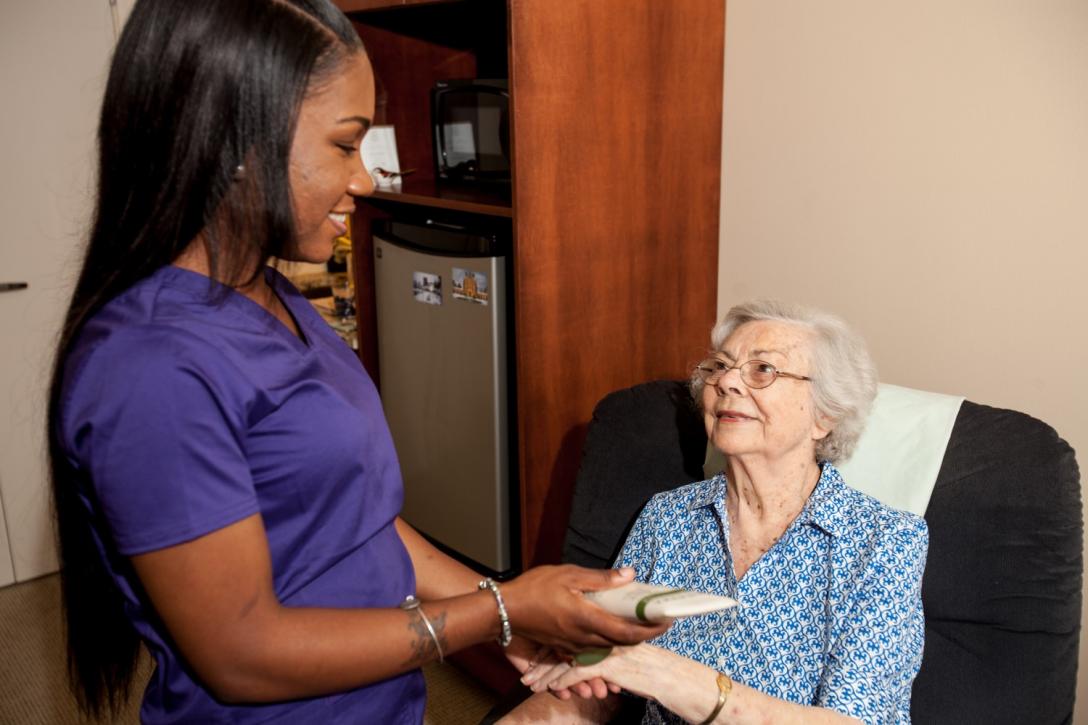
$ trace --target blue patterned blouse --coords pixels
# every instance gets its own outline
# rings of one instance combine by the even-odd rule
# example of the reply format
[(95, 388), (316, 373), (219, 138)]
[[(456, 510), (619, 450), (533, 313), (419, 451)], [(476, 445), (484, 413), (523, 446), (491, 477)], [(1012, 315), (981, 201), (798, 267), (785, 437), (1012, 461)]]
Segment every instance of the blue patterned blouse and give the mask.
[[(735, 597), (742, 605), (729, 611), (681, 619), (652, 643), (698, 661), (764, 693), (796, 703), (830, 708), (868, 723), (909, 723), (911, 686), (922, 659), (924, 632), (921, 585), (928, 543), (928, 528), (921, 517), (888, 507), (846, 485), (833, 465), (825, 463), (818, 483), (801, 514), (768, 552), (755, 562), (739, 582), (734, 575), (725, 505), (726, 477), (722, 475), (657, 495), (643, 508), (615, 564), (635, 567), (637, 580)], [(651, 702), (643, 723), (681, 722), (678, 718)]]

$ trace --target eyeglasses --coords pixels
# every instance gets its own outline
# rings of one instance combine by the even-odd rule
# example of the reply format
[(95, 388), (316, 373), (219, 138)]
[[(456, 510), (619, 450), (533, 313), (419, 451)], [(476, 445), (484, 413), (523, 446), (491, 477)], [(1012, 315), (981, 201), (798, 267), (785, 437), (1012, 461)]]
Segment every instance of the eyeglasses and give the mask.
[(763, 361), (754, 359), (747, 361), (742, 364), (731, 366), (723, 358), (711, 357), (703, 361), (696, 367), (694, 372), (703, 383), (712, 385), (717, 383), (724, 375), (734, 368), (738, 369), (741, 379), (750, 389), (762, 389), (772, 385), (779, 376), (810, 382), (812, 378), (778, 370), (775, 366)]

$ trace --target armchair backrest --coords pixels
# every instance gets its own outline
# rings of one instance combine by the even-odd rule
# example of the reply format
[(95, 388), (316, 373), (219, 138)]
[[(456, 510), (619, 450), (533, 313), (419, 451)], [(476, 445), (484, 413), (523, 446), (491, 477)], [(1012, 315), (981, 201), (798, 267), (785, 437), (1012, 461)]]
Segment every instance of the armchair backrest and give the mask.
[[(1076, 681), (1082, 589), (1082, 516), (1079, 474), (1072, 449), (1048, 425), (1022, 413), (966, 402), (960, 408), (925, 516), (930, 529), (930, 549), (923, 583), (926, 635), (924, 658), (912, 695), (912, 718), (918, 723), (1071, 723)], [(702, 421), (682, 381), (655, 381), (612, 393), (599, 402), (590, 425), (575, 488), (563, 559), (586, 566), (609, 567), (641, 507), (654, 494), (701, 478), (706, 439)]]

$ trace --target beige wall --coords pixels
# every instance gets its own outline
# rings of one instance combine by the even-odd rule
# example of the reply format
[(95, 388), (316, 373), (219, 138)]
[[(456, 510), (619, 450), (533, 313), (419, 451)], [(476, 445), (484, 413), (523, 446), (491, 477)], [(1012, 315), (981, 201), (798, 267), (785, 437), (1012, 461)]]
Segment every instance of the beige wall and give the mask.
[[(1078, 451), (1082, 469), (1088, 468), (1088, 6), (1084, 0), (918, 0), (908, 3), (874, 3), (868, 0), (728, 0), (727, 17), (719, 310), (751, 296), (775, 296), (828, 308), (855, 323), (870, 340), (884, 381), (966, 396), (975, 401), (1025, 411), (1050, 423)], [(1088, 652), (1083, 638), (1076, 722), (1088, 722)]]

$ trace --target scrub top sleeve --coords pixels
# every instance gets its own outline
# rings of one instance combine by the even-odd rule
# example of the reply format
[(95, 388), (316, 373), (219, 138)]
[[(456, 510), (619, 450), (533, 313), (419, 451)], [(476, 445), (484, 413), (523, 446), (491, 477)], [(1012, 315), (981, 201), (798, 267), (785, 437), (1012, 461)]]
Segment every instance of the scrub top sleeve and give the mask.
[(231, 397), (240, 395), (223, 371), (176, 354), (171, 345), (145, 344), (96, 355), (73, 387), (66, 406), (65, 427), (76, 462), (89, 473), (93, 491), (120, 553), (133, 555), (171, 546), (202, 536), (258, 512), (258, 502), (244, 448), (244, 406)]
[(924, 520), (910, 516), (910, 523), (883, 537), (868, 564), (845, 617), (842, 631), (828, 654), (828, 663), (822, 675), (815, 704), (835, 710), (868, 723), (909, 723), (911, 686), (921, 664), (925, 626), (921, 596), (921, 587), (928, 546), (928, 530)]

